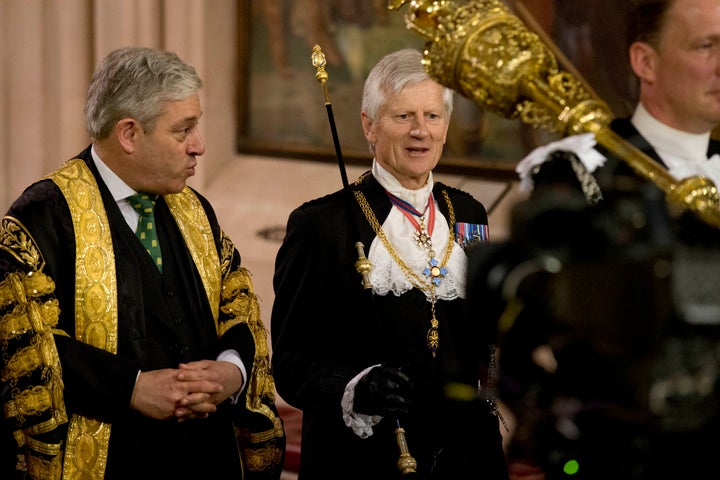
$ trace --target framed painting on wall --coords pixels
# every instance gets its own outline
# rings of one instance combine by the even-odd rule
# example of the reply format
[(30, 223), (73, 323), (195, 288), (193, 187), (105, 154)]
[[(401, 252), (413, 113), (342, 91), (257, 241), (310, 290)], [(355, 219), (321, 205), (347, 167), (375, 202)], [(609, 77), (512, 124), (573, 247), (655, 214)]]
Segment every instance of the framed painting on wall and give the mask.
[[(364, 79), (371, 68), (383, 55), (400, 48), (410, 47), (422, 50), (425, 41), (405, 25), (405, 9), (389, 11), (385, 0), (267, 0), (260, 2), (241, 0), (238, 5), (239, 25), (238, 119), (237, 150), (241, 153), (336, 162), (336, 155), (321, 85), (316, 78), (311, 56), (314, 45), (319, 45), (327, 58), (328, 91), (342, 155), (346, 163), (370, 163), (371, 156), (360, 124), (360, 104)], [(448, 137), (438, 171), (473, 175), (502, 180), (516, 180), (515, 164), (533, 148), (556, 137), (482, 109), (472, 101), (457, 94)], [(588, 57), (622, 58), (622, 51), (609, 55), (619, 47), (606, 39), (616, 37), (619, 32), (594, 25), (591, 16), (568, 12), (563, 3), (550, 0), (514, 0), (508, 4), (523, 7), (524, 20), (540, 18), (540, 23), (525, 23), (535, 30), (546, 29), (572, 61), (583, 67)], [(598, 71), (583, 71), (597, 81)], [(617, 68), (604, 73), (611, 75), (618, 74)], [(601, 45), (593, 45), (595, 39), (604, 39)], [(594, 0), (582, 0), (583, 5)]]
[[(410, 47), (422, 50), (424, 40), (405, 27), (404, 11), (388, 11), (383, 0), (265, 0), (261, 2), (241, 1), (239, 8), (239, 40), (240, 64), (238, 96), (239, 110), (237, 149), (241, 153), (323, 161), (337, 161), (322, 89), (311, 61), (312, 46), (319, 45), (327, 58), (328, 92), (342, 154), (346, 163), (370, 163), (371, 155), (361, 129), (360, 106), (364, 79), (374, 64), (384, 55), (400, 48)], [(530, 147), (531, 138), (520, 123), (485, 112), (472, 101), (457, 94), (448, 139), (438, 170), (450, 173), (464, 173), (501, 179), (515, 179), (514, 166)]]

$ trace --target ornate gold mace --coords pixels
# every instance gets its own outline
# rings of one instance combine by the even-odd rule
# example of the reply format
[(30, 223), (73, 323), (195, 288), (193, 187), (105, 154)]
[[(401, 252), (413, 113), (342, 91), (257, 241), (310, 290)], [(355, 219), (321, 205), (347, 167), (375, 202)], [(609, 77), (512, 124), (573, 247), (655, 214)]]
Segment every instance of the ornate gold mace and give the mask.
[[(670, 204), (693, 211), (707, 224), (720, 229), (720, 215), (718, 191), (712, 181), (703, 177), (692, 177), (678, 181), (659, 164), (611, 130), (609, 124), (613, 117), (607, 103), (591, 96), (581, 82), (568, 72), (560, 70), (551, 49), (499, 0), (470, 0), (462, 3), (449, 0), (412, 0), (405, 18), (407, 27), (426, 39), (423, 63), (428, 73), (439, 83), (454, 90), (489, 110), (507, 118), (519, 118), (523, 123), (564, 135), (594, 132), (597, 142), (629, 164), (638, 174), (653, 182), (664, 191)], [(388, 8), (393, 11), (403, 6), (408, 0), (388, 0)]]

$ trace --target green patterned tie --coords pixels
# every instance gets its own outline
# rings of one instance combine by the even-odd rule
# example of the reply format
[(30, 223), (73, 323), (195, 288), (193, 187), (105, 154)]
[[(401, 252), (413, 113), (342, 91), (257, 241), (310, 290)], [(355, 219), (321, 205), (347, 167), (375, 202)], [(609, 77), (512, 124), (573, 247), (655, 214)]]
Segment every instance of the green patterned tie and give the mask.
[(139, 216), (138, 225), (135, 232), (141, 242), (155, 262), (158, 269), (162, 272), (162, 256), (155, 227), (154, 210), (155, 200), (153, 196), (143, 193), (138, 193), (127, 198), (130, 205), (138, 212)]

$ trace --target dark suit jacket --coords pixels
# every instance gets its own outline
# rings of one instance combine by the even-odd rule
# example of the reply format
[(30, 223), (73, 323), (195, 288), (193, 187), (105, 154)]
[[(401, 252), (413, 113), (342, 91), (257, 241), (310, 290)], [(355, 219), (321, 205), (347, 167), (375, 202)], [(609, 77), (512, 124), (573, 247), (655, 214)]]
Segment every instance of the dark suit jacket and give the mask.
[[(440, 345), (436, 359), (432, 357), (426, 345), (426, 334), (430, 324), (430, 305), (421, 291), (414, 289), (398, 297), (392, 294), (382, 297), (363, 291), (360, 276), (354, 268), (357, 257), (356, 242), (361, 241), (367, 251), (375, 235), (353, 197), (348, 201), (345, 190), (306, 203), (292, 212), (288, 220), (286, 236), (277, 256), (274, 280), (275, 298), (272, 315), (273, 365), (278, 392), (289, 403), (303, 411), (300, 479), (396, 479), (398, 451), (393, 432), (396, 426), (391, 419), (383, 419), (370, 438), (360, 439), (342, 422), (341, 399), (346, 384), (363, 369), (375, 364), (409, 365), (417, 390), (417, 412), (403, 421), (411, 454), (418, 460), (420, 478), (429, 478), (434, 455), (444, 448), (458, 470), (467, 472), (470, 464), (475, 478), (506, 478), (497, 418), (490, 413), (486, 402), (454, 402), (444, 396), (444, 386), (454, 381), (475, 387), (487, 365), (489, 340), (484, 336), (482, 311), (468, 316), (462, 300), (437, 302), (437, 314), (440, 324)], [(458, 222), (487, 224), (487, 216), (483, 206), (466, 193), (437, 183), (433, 189), (442, 214), (448, 219), (448, 210), (440, 191), (444, 189), (450, 196)], [(383, 187), (370, 175), (366, 175), (350, 187), (362, 191), (381, 225), (392, 207)], [(440, 454), (436, 460), (443, 465), (444, 458)]]

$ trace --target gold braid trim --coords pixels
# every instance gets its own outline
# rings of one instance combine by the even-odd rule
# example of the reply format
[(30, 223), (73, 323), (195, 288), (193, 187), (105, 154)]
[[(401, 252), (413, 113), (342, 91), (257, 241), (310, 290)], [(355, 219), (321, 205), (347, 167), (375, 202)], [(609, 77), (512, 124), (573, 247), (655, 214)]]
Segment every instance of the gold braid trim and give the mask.
[(233, 243), (223, 230), (221, 233), (221, 250), (220, 259), (222, 276), (224, 281), (227, 276), (231, 271), (232, 266), (232, 262), (235, 254), (235, 248)]
[(216, 325), (216, 331), (219, 331), (218, 324), (220, 293), (221, 284), (220, 261), (209, 221), (200, 201), (189, 187), (185, 187), (183, 191), (177, 194), (164, 195), (164, 198), (182, 234), (186, 244), (200, 275)]
[(249, 271), (245, 267), (241, 267), (231, 272), (223, 282), (221, 312), (232, 318), (228, 322), (235, 324), (240, 323), (247, 324), (253, 336), (255, 345), (255, 354), (252, 371), (247, 382), (247, 407), (250, 411), (260, 413), (270, 419), (276, 417), (269, 406), (263, 403), (264, 398), (274, 399), (274, 380), (271, 372), (270, 357), (267, 342), (267, 332), (262, 322), (258, 299), (254, 292), (253, 286)]
[(242, 267), (232, 270), (235, 247), (227, 235), (221, 231), (220, 255), (218, 254), (210, 224), (200, 201), (191, 189), (186, 187), (181, 193), (164, 196), (166, 202), (182, 233), (183, 237), (201, 277), (215, 321), (218, 337), (222, 336), (232, 327), (238, 324), (247, 324), (255, 343), (255, 354), (252, 370), (247, 380), (246, 407), (248, 411), (263, 415), (272, 422), (272, 428), (266, 431), (250, 433), (247, 428), (237, 427), (237, 434), (243, 447), (242, 454), (244, 468), (250, 471), (262, 471), (279, 465), (282, 458), (282, 451), (271, 442), (253, 448), (254, 441), (267, 441), (284, 436), (282, 422), (269, 405), (274, 404), (274, 380), (271, 373), (269, 350), (267, 343), (267, 333), (261, 320), (259, 305), (248, 270)]
[(253, 363), (253, 368), (247, 386), (247, 407), (250, 411), (260, 413), (272, 420), (275, 416), (274, 412), (261, 400), (265, 398), (275, 399), (274, 382), (270, 365), (270, 354), (267, 343), (267, 332), (260, 316), (260, 307), (257, 296), (254, 292), (250, 272), (242, 267), (229, 274), (223, 283), (223, 299), (222, 312), (234, 318), (234, 322), (246, 323), (255, 341), (255, 357)]
[[(12, 401), (7, 402), (4, 407), (4, 411), (6, 418), (10, 418), (20, 416), (35, 416), (51, 408), (52, 406), (52, 393), (46, 386), (36, 385), (17, 394)], [(33, 369), (40, 365), (38, 360), (37, 365), (33, 365)]]
[(48, 459), (32, 455), (26, 455), (25, 459), (26, 463), (26, 469), (31, 479), (60, 479), (62, 474), (63, 470), (59, 455)]
[[(75, 322), (76, 339), (116, 354), (117, 344), (117, 285), (114, 253), (109, 223), (97, 182), (84, 161), (79, 158), (67, 162), (57, 171), (49, 176), (61, 190), (67, 202), (71, 215), (76, 241), (75, 263), (76, 267)], [(74, 414), (70, 422), (63, 468), (63, 479), (92, 478), (103, 478), (106, 465), (111, 424), (91, 420)]]
[[(19, 271), (8, 273), (0, 284), (0, 308), (13, 307), (0, 316), (0, 348), (4, 362), (2, 378), (12, 389), (11, 399), (3, 405), (3, 412), (6, 418), (12, 418), (20, 429), (12, 433), (19, 447), (27, 446), (26, 454), (18, 459), (20, 469), (39, 475), (31, 478), (59, 479), (59, 467), (60, 457), (48, 461), (36, 456), (34, 452), (51, 456), (61, 454), (60, 445), (42, 442), (32, 438), (50, 431), (67, 422), (62, 391), (61, 367), (52, 335), (53, 328), (57, 326), (59, 315), (59, 306), (56, 298), (51, 298), (43, 302), (39, 298), (54, 294), (55, 285), (52, 279), (40, 271), (34, 270), (27, 272)], [(0, 235), (4, 249), (31, 269), (44, 268), (44, 262), (35, 241), (20, 222), (10, 217), (5, 217), (0, 224)], [(11, 350), (10, 341), (22, 335), (27, 335), (26, 347)], [(37, 371), (43, 383), (27, 386), (22, 380)], [(27, 424), (40, 416), (46, 416), (46, 420), (39, 423)]]
[[(56, 326), (59, 316), (59, 309), (56, 298), (40, 304), (33, 299), (53, 292), (54, 284), (50, 278), (39, 272), (12, 272), (0, 284), (3, 307), (15, 303), (13, 310), (0, 317), (0, 348), (5, 361), (1, 376), (3, 382), (7, 382), (12, 389), (12, 398), (2, 406), (6, 418), (15, 418), (17, 426), (22, 426), (23, 431), (18, 433), (19, 437), (46, 432), (67, 420), (62, 395), (57, 395), (62, 389), (59, 359), (52, 338), (51, 328)], [(40, 377), (46, 380), (45, 384), (32, 386), (23, 390), (19, 385), (21, 379), (32, 374), (36, 370), (40, 371)], [(8, 341), (27, 333), (31, 335), (25, 347), (11, 350)], [(27, 420), (49, 411), (51, 415), (51, 420), (30, 426), (26, 425)]]
[[(245, 467), (248, 471), (255, 472), (261, 472), (275, 468), (281, 464), (283, 452), (272, 440), (283, 437), (284, 431), (282, 422), (279, 417), (272, 418), (273, 426), (270, 430), (257, 433), (251, 433), (246, 429), (240, 429), (239, 435), (241, 443), (246, 445), (243, 457)], [(250, 445), (258, 445), (255, 447), (250, 447)]]
[[(67, 422), (67, 418), (63, 417), (59, 422), (56, 418), (51, 418), (46, 421), (28, 428), (24, 428), (22, 431), (23, 434), (29, 437), (40, 435), (46, 432), (48, 432)], [(57, 398), (57, 392), (61, 393), (59, 397), (62, 401), (62, 386), (53, 393), (54, 398)], [(28, 438), (25, 443), (32, 444), (32, 438)], [(61, 411), (65, 416), (65, 410)]]
[(42, 453), (49, 456), (54, 456), (60, 454), (62, 451), (62, 444), (51, 444), (40, 442), (31, 438), (27, 438), (27, 445), (31, 447), (35, 451)]
[[(37, 330), (37, 326), (33, 326), (27, 307), (18, 304), (10, 313), (0, 316), (0, 341), (4, 342), (24, 334), (33, 329)], [(54, 298), (43, 303), (38, 304), (33, 302), (39, 310), (43, 323), (49, 327), (55, 327), (59, 319), (60, 310), (57, 299)]]
[[(267, 332), (262, 322), (258, 298), (255, 293), (249, 271), (245, 268), (241, 267), (227, 273), (223, 281), (220, 311), (230, 319), (222, 322), (220, 326), (242, 323), (247, 325), (253, 336), (255, 347), (255, 353), (252, 370), (247, 380), (246, 409), (250, 412), (261, 415), (269, 420), (269, 429), (256, 431), (244, 424), (236, 425), (236, 434), (242, 447), (242, 455), (244, 466), (249, 472), (261, 472), (272, 471), (281, 467), (283, 452), (279, 445), (284, 445), (284, 428), (281, 420), (273, 409), (275, 398), (274, 380), (271, 369), (270, 356), (267, 341)], [(230, 241), (225, 236), (223, 251), (231, 253), (235, 250)]]
[[(40, 272), (11, 272), (0, 284), (0, 306), (5, 307), (14, 304), (14, 308), (10, 312), (0, 316), (0, 341), (2, 356), (6, 359), (1, 375), (3, 382), (7, 382), (13, 390), (12, 398), (2, 406), (6, 418), (15, 418), (17, 425), (24, 429), (18, 433), (21, 443), (25, 443), (23, 436), (44, 433), (67, 421), (62, 394), (61, 368), (52, 336), (52, 328), (56, 326), (59, 318), (59, 308), (57, 300), (53, 298), (43, 303), (37, 302), (36, 298), (53, 293), (55, 283), (46, 275)], [(22, 390), (17, 387), (21, 379), (32, 374), (36, 370), (40, 371), (41, 378), (46, 379), (47, 383)], [(13, 339), (28, 332), (32, 335), (27, 346), (14, 350), (10, 349), (8, 342)], [(25, 424), (27, 420), (49, 411), (51, 415), (50, 420), (29, 426)]]
[(254, 293), (249, 271), (243, 267), (232, 270), (235, 247), (227, 235), (221, 231), (220, 255), (218, 254), (210, 224), (200, 201), (191, 189), (186, 187), (182, 192), (164, 197), (167, 204), (181, 231), (202, 280), (216, 326), (218, 337), (222, 336), (233, 326), (244, 323), (248, 325), (255, 344), (255, 354), (252, 370), (247, 380), (246, 407), (248, 411), (263, 415), (272, 422), (272, 429), (254, 434), (241, 426), (236, 431), (243, 448), (241, 452), (244, 468), (250, 471), (260, 471), (279, 466), (283, 452), (271, 442), (253, 448), (252, 440), (267, 441), (284, 436), (282, 423), (270, 406), (274, 403), (274, 380), (271, 373), (269, 351), (267, 344), (267, 333), (261, 320), (258, 299)]
[(29, 299), (38, 298), (50, 294), (54, 292), (55, 285), (52, 279), (46, 275), (38, 271), (32, 271), (34, 272), (22, 273), (17, 272), (8, 274), (4, 280), (0, 282), (0, 308), (4, 308), (13, 303), (25, 304)]
[[(5, 404), (4, 408), (5, 418), (19, 417), (23, 418), (38, 415), (53, 407), (53, 391), (44, 385), (36, 385), (23, 391), (16, 395), (13, 399)], [(37, 431), (36, 426), (25, 429), (25, 433), (43, 433)], [(46, 429), (41, 427), (40, 431)]]
[(19, 350), (7, 361), (2, 374), (2, 380), (5, 382), (9, 380), (17, 381), (20, 378), (28, 375), (38, 368), (42, 367), (42, 356), (35, 345), (29, 345)]
[[(222, 282), (220, 311), (224, 316), (219, 326), (220, 327), (219, 336), (221, 336), (234, 325), (241, 324), (247, 324), (252, 331), (255, 325), (251, 325), (251, 317), (254, 313), (254, 310), (259, 308), (256, 297), (253, 292), (253, 287), (249, 271), (242, 266), (227, 275)], [(255, 336), (254, 330), (252, 335)]]

